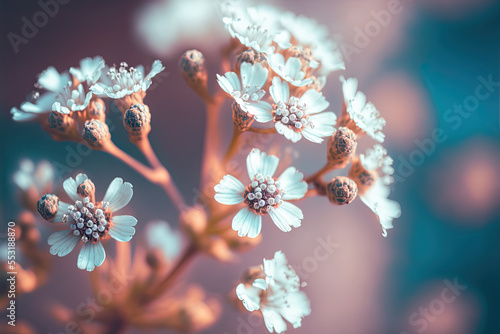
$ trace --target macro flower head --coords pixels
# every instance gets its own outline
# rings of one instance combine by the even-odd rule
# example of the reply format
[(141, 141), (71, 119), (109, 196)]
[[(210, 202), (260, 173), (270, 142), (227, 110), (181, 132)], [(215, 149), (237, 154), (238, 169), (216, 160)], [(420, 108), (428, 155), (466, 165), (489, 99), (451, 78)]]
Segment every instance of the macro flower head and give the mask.
[(165, 69), (160, 60), (154, 60), (151, 70), (147, 75), (143, 66), (139, 65), (136, 67), (131, 67), (125, 62), (121, 62), (119, 67), (115, 65), (104, 69), (98, 82), (90, 88), (93, 93), (100, 97), (108, 97), (124, 103), (123, 110), (121, 109), (123, 113), (133, 104), (142, 104), (147, 90), (152, 85), (152, 78)]
[[(267, 116), (266, 120), (270, 118), (274, 121), (277, 132), (283, 135), (289, 140), (296, 143), (303, 137), (312, 142), (317, 143), (321, 143), (324, 137), (331, 136), (335, 130), (334, 125), (336, 121), (336, 115), (332, 112), (323, 112), (329, 105), (324, 96), (319, 92), (314, 89), (308, 89), (299, 96), (291, 96), (290, 91), (290, 87), (286, 81), (281, 81), (279, 77), (274, 77), (270, 89), (270, 94), (274, 103), (271, 105), (267, 103), (263, 104), (259, 112)], [(256, 118), (257, 121), (265, 117)]]
[(377, 141), (383, 143), (385, 136), (382, 130), (386, 123), (384, 118), (381, 117), (379, 112), (371, 102), (368, 102), (365, 94), (357, 90), (358, 86), (358, 80), (354, 78), (348, 78), (347, 80), (341, 75), (340, 80), (342, 83), (343, 95), (344, 93), (345, 107), (342, 116), (339, 120), (339, 126), (344, 126), (349, 128), (358, 136), (359, 136), (365, 133)]
[(276, 156), (268, 155), (258, 149), (253, 149), (247, 157), (247, 168), (250, 184), (246, 186), (233, 176), (227, 174), (214, 189), (216, 190), (215, 200), (222, 204), (233, 205), (244, 203), (245, 207), (240, 210), (232, 220), (232, 229), (238, 232), (238, 236), (247, 236), (253, 238), (258, 236), (262, 227), (262, 216), (269, 215), (278, 228), (285, 232), (291, 231), (291, 227), (299, 227), (303, 218), (302, 211), (296, 206), (286, 201), (302, 198), (307, 191), (307, 183), (303, 181), (303, 174), (299, 172), (293, 167), (288, 168), (277, 178), (273, 177), (278, 166), (279, 160)]
[(60, 201), (56, 195), (45, 194), (38, 203), (38, 210), (42, 217), (48, 221), (55, 223), (64, 223), (66, 228), (49, 236), (50, 253), (61, 257), (70, 253), (80, 241), (83, 245), (78, 256), (78, 268), (84, 270), (91, 271), (102, 264), (106, 257), (102, 242), (110, 237), (120, 242), (129, 242), (135, 233), (136, 218), (128, 215), (114, 216), (116, 212), (128, 204), (133, 194), (132, 185), (116, 177), (110, 184), (102, 201), (95, 201), (95, 187), (91, 180), (84, 174), (78, 174), (75, 179), (69, 178), (63, 182), (63, 187), (73, 204)]
[(251, 64), (243, 61), (240, 68), (240, 76), (234, 72), (226, 72), (223, 77), (217, 73), (217, 80), (220, 86), (226, 93), (230, 95), (243, 111), (255, 114), (254, 108), (258, 108), (260, 99), (265, 95), (265, 91), (262, 88), (266, 82), (268, 77), (268, 70), (259, 63)]
[(388, 199), (390, 192), (390, 185), (393, 181), (392, 175), (394, 171), (392, 167), (393, 159), (387, 155), (387, 151), (378, 143), (372, 148), (367, 150), (365, 154), (362, 154), (354, 159), (348, 176), (357, 183), (358, 193), (361, 199), (377, 216), (382, 227), (384, 236), (388, 235), (386, 230), (393, 228), (393, 219), (398, 218), (401, 214), (401, 209), (399, 203), (393, 200)]
[(246, 309), (251, 312), (258, 310), (262, 312), (265, 324), (270, 333), (282, 333), (288, 329), (285, 320), (292, 324), (293, 328), (297, 328), (301, 326), (303, 318), (311, 314), (310, 302), (305, 293), (300, 290), (300, 279), (292, 267), (288, 265), (287, 259), (282, 251), (277, 251), (273, 259), (267, 260), (265, 258), (263, 264), (260, 269), (253, 270), (252, 275), (245, 278), (244, 283), (240, 283), (236, 289), (237, 296), (242, 302)]

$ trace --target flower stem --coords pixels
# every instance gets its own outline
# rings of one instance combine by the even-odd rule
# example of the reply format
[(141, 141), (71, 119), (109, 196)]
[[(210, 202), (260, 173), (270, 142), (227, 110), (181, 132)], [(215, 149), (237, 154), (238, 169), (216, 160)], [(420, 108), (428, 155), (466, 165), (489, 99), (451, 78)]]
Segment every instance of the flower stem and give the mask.
[(313, 183), (317, 181), (320, 181), (323, 176), (328, 172), (334, 168), (330, 165), (328, 164), (324, 164), (326, 165), (314, 174), (306, 178), (305, 181), (308, 183)]
[(241, 140), (241, 136), (242, 132), (235, 124), (233, 127), (233, 133), (231, 141), (229, 146), (226, 152), (223, 162), (222, 161), (222, 166), (225, 167), (231, 158), (235, 157), (234, 156), (237, 152), (239, 148)]
[(224, 99), (220, 98), (216, 98), (211, 101), (205, 99), (207, 119), (205, 131), (203, 152), (200, 185), (201, 190), (206, 186), (210, 176), (211, 171), (216, 170), (220, 170), (220, 163), (217, 158), (218, 136), (218, 119), (219, 111)]
[(266, 128), (266, 129), (250, 127), (248, 130), (250, 132), (252, 132), (260, 134), (272, 134), (278, 132), (275, 130), (277, 129), (273, 127), (271, 128)]
[[(185, 209), (186, 205), (179, 191), (173, 182), (169, 172), (158, 160), (159, 166), (155, 168), (151, 168), (144, 165), (120, 149), (113, 143), (110, 142), (103, 146), (103, 151), (107, 152), (131, 167), (152, 183), (154, 183), (162, 187), (175, 205), (178, 210), (181, 211)], [(153, 152), (154, 158), (150, 156), (150, 159), (157, 160), (157, 157)], [(152, 153), (146, 153), (149, 155)]]

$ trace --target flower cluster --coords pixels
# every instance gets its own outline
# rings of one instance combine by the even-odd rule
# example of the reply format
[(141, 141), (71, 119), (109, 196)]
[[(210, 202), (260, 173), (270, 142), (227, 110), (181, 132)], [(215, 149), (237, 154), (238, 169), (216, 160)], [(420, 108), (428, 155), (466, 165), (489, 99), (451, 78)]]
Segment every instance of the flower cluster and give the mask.
[(49, 67), (39, 75), (34, 87), (38, 89), (33, 92), (28, 100), (21, 103), (20, 108), (12, 107), (11, 113), (15, 121), (37, 121), (41, 123), (44, 129), (50, 133), (54, 140), (67, 141), (87, 142), (92, 148), (99, 148), (104, 143), (100, 141), (96, 146), (95, 138), (92, 134), (96, 128), (101, 130), (101, 135), (105, 140), (109, 139), (109, 131), (105, 123), (106, 119), (106, 105), (102, 98), (112, 98), (124, 115), (128, 108), (134, 105), (142, 105), (147, 89), (152, 85), (152, 78), (164, 69), (161, 62), (157, 59), (153, 64), (151, 70), (147, 75), (142, 65), (135, 67), (129, 67), (127, 63), (122, 62), (119, 67), (114, 65), (110, 67), (106, 65), (103, 57), (97, 56), (93, 58), (85, 58), (80, 61), (80, 66), (76, 68), (71, 67), (68, 71), (59, 72), (53, 67)]

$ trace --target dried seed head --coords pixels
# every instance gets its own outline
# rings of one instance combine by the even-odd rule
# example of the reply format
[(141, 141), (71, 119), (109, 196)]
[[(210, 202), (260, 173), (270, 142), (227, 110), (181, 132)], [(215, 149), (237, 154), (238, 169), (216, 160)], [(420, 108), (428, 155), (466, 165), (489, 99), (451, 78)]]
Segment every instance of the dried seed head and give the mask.
[(151, 115), (148, 106), (143, 104), (134, 104), (127, 110), (124, 116), (123, 120), (123, 124), (126, 130), (128, 131), (130, 140), (135, 141), (140, 140), (147, 136), (151, 129), (150, 123), (151, 121)]
[(94, 149), (98, 149), (102, 147), (106, 142), (110, 140), (110, 135), (108, 126), (104, 123), (98, 120), (92, 120), (86, 122), (83, 129), (82, 134), (83, 139), (87, 142), (90, 147)]
[(241, 109), (240, 105), (235, 101), (234, 100), (231, 107), (232, 109), (233, 122), (241, 131), (245, 131), (249, 129), (254, 121), (254, 116), (248, 113)]
[(93, 198), (95, 193), (95, 187), (93, 183), (90, 179), (87, 179), (77, 187), (77, 192), (80, 196), (80, 197), (84, 198), (86, 197)]
[(268, 64), (267, 59), (266, 59), (264, 54), (253, 49), (254, 48), (250, 48), (248, 49), (237, 56), (236, 65), (236, 72), (239, 73), (241, 65), (244, 62), (252, 64), (259, 63), (261, 64), (263, 68), (268, 68)]
[(58, 206), (59, 200), (57, 196), (52, 194), (46, 194), (38, 201), (37, 205), (37, 209), (40, 214), (44, 219), (48, 221), (53, 219), (56, 215), (58, 210)]
[(358, 188), (355, 182), (351, 179), (343, 176), (339, 176), (332, 179), (328, 184), (326, 188), (328, 198), (333, 204), (342, 205), (351, 203), (357, 196)]
[(201, 96), (204, 97), (208, 95), (207, 86), (207, 71), (205, 65), (205, 59), (203, 55), (200, 51), (196, 50), (189, 50), (184, 53), (181, 57), (179, 61), (179, 67), (181, 74), (188, 85)]
[(338, 168), (344, 168), (350, 161), (352, 157), (355, 153), (357, 147), (356, 136), (353, 131), (345, 127), (339, 127), (335, 132), (330, 139), (328, 144), (327, 153), (327, 158), (329, 164)]

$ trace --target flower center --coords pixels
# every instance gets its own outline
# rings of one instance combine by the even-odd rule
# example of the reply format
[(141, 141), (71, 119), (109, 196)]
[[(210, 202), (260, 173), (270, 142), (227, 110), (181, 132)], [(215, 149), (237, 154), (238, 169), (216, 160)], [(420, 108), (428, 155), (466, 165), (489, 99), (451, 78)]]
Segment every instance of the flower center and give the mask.
[(70, 226), (75, 236), (82, 236), (81, 238), (84, 243), (90, 241), (94, 243), (98, 242), (102, 238), (106, 236), (106, 233), (109, 229), (109, 223), (111, 220), (112, 213), (107, 202), (99, 202), (95, 204), (91, 202), (87, 196), (81, 201), (76, 201), (74, 205), (69, 205), (67, 214), (64, 214), (62, 220), (66, 223), (71, 223)]
[(308, 126), (313, 127), (310, 117), (307, 113), (307, 106), (303, 103), (299, 103), (299, 99), (296, 97), (291, 97), (288, 103), (279, 102), (273, 106), (274, 110), (274, 122), (280, 122), (291, 129), (296, 132), (301, 132), (304, 128)]
[(121, 62), (119, 69), (115, 66), (111, 67), (106, 75), (112, 80), (112, 86), (113, 90), (118, 91), (124, 88), (131, 89), (135, 85), (139, 83), (142, 79), (141, 73), (137, 71), (134, 67), (128, 67), (128, 64), (125, 62)]
[(249, 207), (249, 209), (253, 211), (257, 214), (264, 215), (270, 212), (272, 208), (276, 208), (281, 204), (284, 193), (284, 190), (279, 188), (280, 186), (278, 181), (270, 176), (265, 177), (261, 174), (256, 174), (252, 183), (246, 187), (244, 194), (245, 202)]

